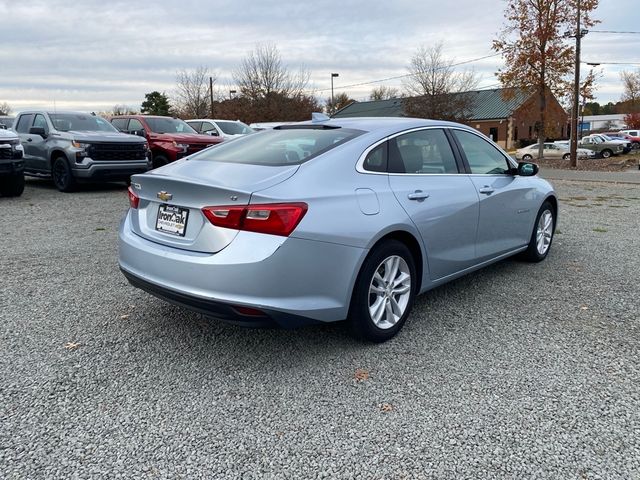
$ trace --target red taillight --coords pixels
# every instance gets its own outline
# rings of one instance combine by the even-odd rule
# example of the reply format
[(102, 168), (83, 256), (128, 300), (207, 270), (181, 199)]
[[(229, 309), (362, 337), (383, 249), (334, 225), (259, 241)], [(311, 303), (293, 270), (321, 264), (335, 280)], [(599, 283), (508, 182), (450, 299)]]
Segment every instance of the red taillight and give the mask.
[(136, 209), (138, 208), (140, 199), (138, 195), (133, 191), (131, 186), (129, 186), (128, 189), (128, 196), (131, 208)]
[(288, 236), (296, 227), (305, 215), (308, 207), (306, 203), (288, 203), (286, 204), (261, 204), (242, 206), (216, 206), (204, 207), (202, 210), (207, 219), (214, 225), (227, 228), (284, 236)]

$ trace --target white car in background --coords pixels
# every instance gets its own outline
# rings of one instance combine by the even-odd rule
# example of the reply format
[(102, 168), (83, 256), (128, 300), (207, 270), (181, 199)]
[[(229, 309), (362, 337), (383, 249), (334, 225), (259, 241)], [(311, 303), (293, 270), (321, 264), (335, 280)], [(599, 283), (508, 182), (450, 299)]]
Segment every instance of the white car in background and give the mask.
[(226, 140), (243, 136), (256, 132), (253, 128), (238, 120), (204, 119), (192, 119), (185, 122), (199, 133), (214, 136), (219, 136)]
[(294, 122), (260, 122), (258, 123), (252, 123), (251, 122), (250, 127), (256, 131), (260, 131), (270, 129), (272, 129), (276, 127), (289, 124)]
[[(567, 142), (548, 142), (544, 143), (543, 158), (552, 159), (561, 159), (568, 160), (570, 157), (570, 148)], [(528, 161), (538, 157), (538, 144), (536, 143), (517, 150), (514, 157), (518, 160)], [(578, 148), (578, 158), (591, 158), (595, 157), (595, 152), (587, 149)]]

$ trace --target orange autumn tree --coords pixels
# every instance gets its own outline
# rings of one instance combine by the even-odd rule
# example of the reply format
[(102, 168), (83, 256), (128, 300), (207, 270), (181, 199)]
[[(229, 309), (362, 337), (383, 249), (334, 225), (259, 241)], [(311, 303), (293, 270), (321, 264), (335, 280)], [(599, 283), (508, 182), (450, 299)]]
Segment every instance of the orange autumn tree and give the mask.
[(542, 153), (547, 127), (545, 115), (547, 99), (549, 92), (561, 99), (570, 89), (569, 77), (573, 70), (575, 58), (574, 45), (562, 36), (566, 32), (576, 35), (576, 15), (579, 4), (581, 15), (581, 28), (587, 28), (597, 23), (590, 15), (598, 5), (598, 0), (506, 0), (505, 18), (506, 22), (493, 43), (492, 48), (502, 54), (506, 66), (496, 74), (503, 86), (533, 92), (537, 96), (538, 116), (537, 130), (540, 158)]

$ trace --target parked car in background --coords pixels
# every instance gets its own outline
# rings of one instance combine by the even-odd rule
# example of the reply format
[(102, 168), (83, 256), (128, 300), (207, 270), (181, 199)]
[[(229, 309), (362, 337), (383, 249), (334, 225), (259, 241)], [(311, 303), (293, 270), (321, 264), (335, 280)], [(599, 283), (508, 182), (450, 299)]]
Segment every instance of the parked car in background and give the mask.
[(195, 119), (191, 120), (186, 120), (186, 123), (199, 133), (214, 136), (219, 136), (226, 140), (243, 136), (255, 132), (251, 127), (240, 121), (212, 119)]
[(622, 138), (616, 138), (609, 136), (605, 134), (591, 134), (583, 138), (596, 138), (602, 140), (602, 142), (618, 143), (618, 144), (622, 145), (623, 149), (622, 153), (626, 154), (630, 152), (632, 148), (632, 144), (629, 140)]
[(0, 195), (7, 196), (20, 196), (23, 192), (25, 183), (24, 178), (24, 162), (23, 157), (24, 149), (20, 142), (18, 135), (12, 131), (4, 129), (0, 129)]
[(636, 149), (640, 149), (640, 130), (623, 130), (617, 133), (624, 136), (624, 138), (632, 142), (632, 148)]
[(604, 158), (608, 158), (614, 155), (622, 154), (624, 149), (623, 145), (617, 142), (605, 141), (603, 139), (594, 137), (585, 137), (578, 142), (579, 147), (592, 150)]
[(221, 143), (223, 138), (200, 134), (182, 120), (176, 118), (164, 116), (132, 115), (113, 116), (110, 121), (118, 130), (144, 138), (148, 141), (152, 156), (153, 169), (197, 152), (207, 147)]
[[(388, 340), (401, 329), (411, 310), (416, 295), (519, 252), (529, 261), (542, 261), (549, 252), (557, 220), (558, 202), (551, 184), (537, 176), (537, 165), (518, 162), (475, 129), (456, 123), (406, 118), (362, 118), (328, 119), (322, 121), (299, 123), (240, 138), (133, 178), (129, 194), (130, 208), (119, 231), (119, 266), (130, 283), (161, 298), (211, 316), (253, 326), (273, 324), (288, 326), (346, 320), (357, 336), (376, 342)], [(304, 158), (295, 154), (298, 150), (309, 152)]]
[(15, 117), (9, 116), (0, 116), (0, 129), (8, 129), (12, 128), (12, 127)]
[(74, 189), (78, 181), (127, 181), (131, 175), (147, 171), (151, 166), (147, 142), (141, 138), (120, 133), (104, 118), (83, 112), (63, 111), (50, 112), (41, 110), (33, 110), (19, 113), (13, 127), (20, 137), (24, 150), (25, 174), (40, 177), (51, 177), (58, 191), (68, 192)]
[[(544, 143), (543, 158), (554, 159), (564, 159), (566, 160), (570, 158), (570, 150), (569, 146), (559, 142), (547, 142)], [(535, 158), (538, 158), (539, 145), (537, 143), (517, 150), (514, 157), (518, 160), (529, 161)], [(587, 149), (578, 149), (578, 158), (591, 158), (595, 157), (595, 152)]]
[(276, 128), (274, 127), (290, 124), (295, 122), (259, 122), (257, 123), (251, 123), (250, 126), (254, 131), (259, 131)]

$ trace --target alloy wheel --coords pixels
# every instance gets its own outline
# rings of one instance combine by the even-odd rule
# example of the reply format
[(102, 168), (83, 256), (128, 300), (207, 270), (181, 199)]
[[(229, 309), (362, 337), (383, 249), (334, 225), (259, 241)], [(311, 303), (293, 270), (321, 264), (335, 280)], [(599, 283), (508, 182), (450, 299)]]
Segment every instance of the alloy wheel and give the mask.
[(553, 213), (549, 210), (545, 210), (541, 215), (539, 219), (536, 231), (536, 247), (539, 254), (543, 255), (546, 253), (550, 246), (553, 233)]
[(383, 329), (390, 329), (401, 319), (407, 308), (411, 295), (411, 276), (408, 264), (401, 256), (393, 255), (382, 261), (375, 271), (369, 287), (369, 312), (372, 320), (376, 327)]

